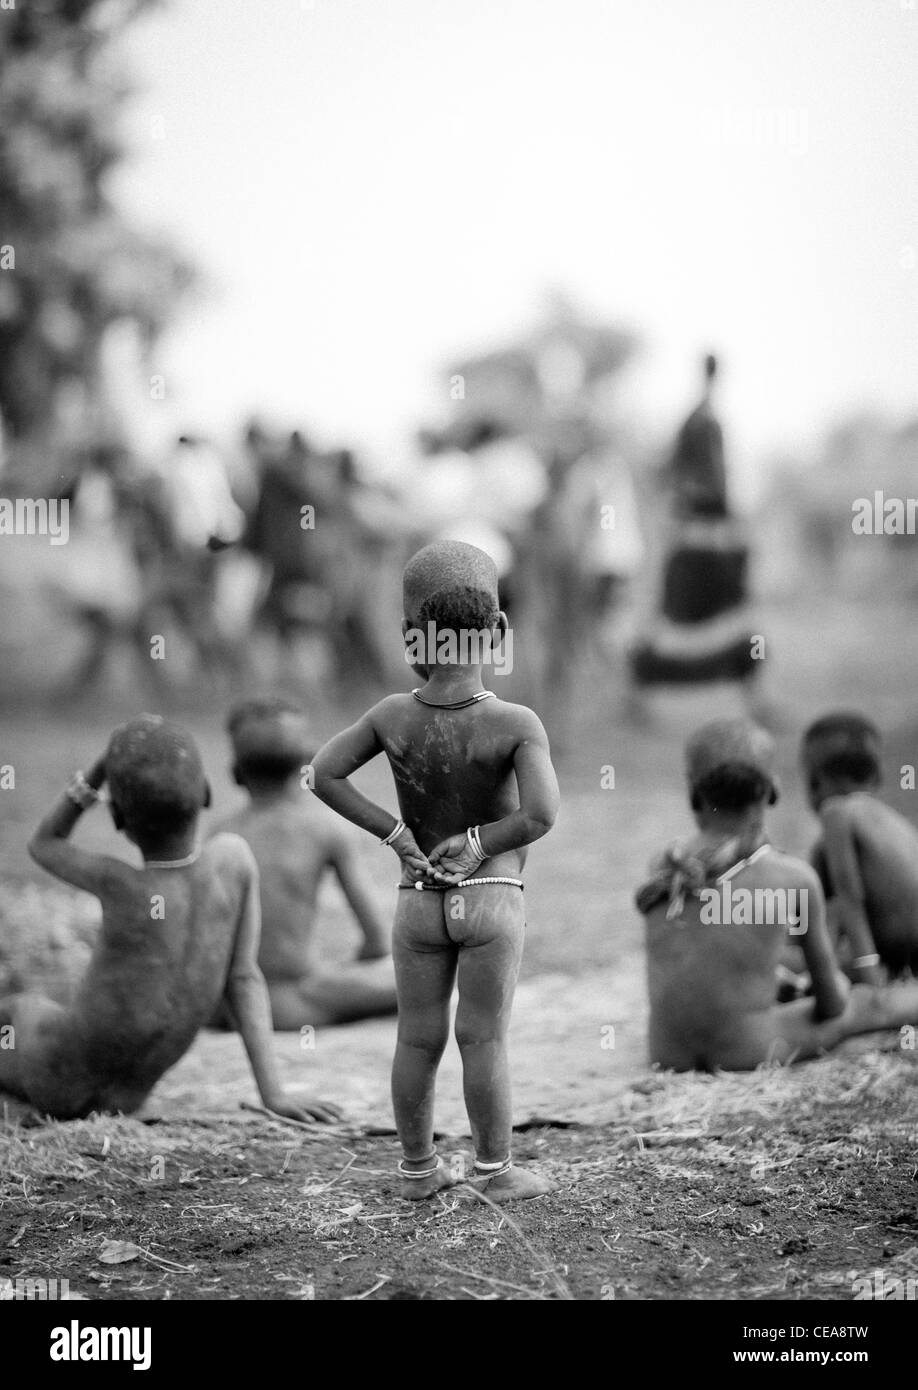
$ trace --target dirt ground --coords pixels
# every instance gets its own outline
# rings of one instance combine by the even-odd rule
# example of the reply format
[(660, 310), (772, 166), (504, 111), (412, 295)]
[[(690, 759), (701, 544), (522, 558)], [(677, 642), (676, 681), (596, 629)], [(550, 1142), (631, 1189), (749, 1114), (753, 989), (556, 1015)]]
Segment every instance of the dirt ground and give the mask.
[[(647, 1078), (623, 1098), (617, 1119), (600, 1126), (534, 1126), (517, 1133), (515, 1151), (558, 1185), (552, 1196), (499, 1211), (459, 1187), (418, 1208), (398, 1200), (393, 1177), (396, 1146), (391, 1136), (304, 1133), (289, 1125), (248, 1114), (142, 1122), (120, 1118), (6, 1130), (0, 1234), (0, 1279), (40, 1275), (69, 1281), (71, 1297), (94, 1299), (852, 1299), (862, 1278), (890, 1289), (915, 1277), (918, 1258), (918, 1163), (915, 1146), (918, 1070), (914, 1058), (871, 1051), (793, 1070), (738, 1078)], [(444, 1135), (440, 1147), (458, 1165), (468, 1145)]]
[[(641, 930), (630, 898), (652, 852), (687, 828), (678, 761), (683, 734), (703, 717), (737, 708), (735, 693), (709, 691), (657, 698), (648, 726), (629, 730), (616, 716), (621, 683), (596, 663), (584, 670), (560, 765), (565, 811), (527, 866), (528, 942), (513, 1037), (517, 1159), (534, 1164), (557, 1185), (552, 1196), (499, 1212), (460, 1186), (417, 1210), (396, 1197), (387, 1074), (394, 1032), (391, 1020), (321, 1032), (308, 1050), (295, 1035), (277, 1038), (287, 1084), (320, 1092), (344, 1105), (348, 1124), (333, 1132), (304, 1130), (239, 1106), (256, 1100), (237, 1038), (206, 1034), (157, 1088), (141, 1116), (63, 1124), (40, 1122), (15, 1103), (0, 1109), (0, 1298), (7, 1278), (67, 1278), (72, 1297), (183, 1299), (851, 1299), (879, 1269), (890, 1288), (918, 1277), (918, 1052), (896, 1035), (855, 1040), (827, 1060), (745, 1077), (656, 1075), (647, 1068)], [(900, 789), (899, 767), (918, 763), (914, 652), (900, 638), (915, 628), (911, 610), (856, 613), (825, 603), (818, 611), (790, 606), (768, 614), (776, 695), (788, 726), (781, 740), (784, 790), (771, 827), (773, 842), (803, 850), (814, 834), (793, 761), (799, 729), (817, 711), (842, 704), (870, 710), (886, 729), (889, 799), (912, 816), (917, 793)], [(67, 710), (9, 707), (4, 716), (0, 763), (16, 765), (16, 791), (0, 791), (0, 953), (52, 936), (63, 973), (81, 963), (68, 922), (91, 938), (92, 908), (31, 869), (23, 849), (28, 832), (69, 773), (102, 749), (109, 728), (136, 706), (87, 702)], [(444, 1061), (438, 1115), (442, 1148), (460, 1172), (469, 1148), (454, 1048)], [(233, 802), (217, 712), (192, 702), (182, 716), (201, 739), (220, 814)], [(327, 889), (321, 932), (329, 954), (344, 959), (357, 945), (339, 895)], [(391, 864), (370, 846), (366, 861), (381, 894), (394, 901)], [(115, 848), (117, 841), (100, 812), (80, 830), (83, 843)], [(363, 785), (390, 801), (383, 769), (372, 768)], [(322, 734), (345, 720), (340, 709), (319, 717)], [(602, 789), (601, 773), (614, 765), (615, 789)]]

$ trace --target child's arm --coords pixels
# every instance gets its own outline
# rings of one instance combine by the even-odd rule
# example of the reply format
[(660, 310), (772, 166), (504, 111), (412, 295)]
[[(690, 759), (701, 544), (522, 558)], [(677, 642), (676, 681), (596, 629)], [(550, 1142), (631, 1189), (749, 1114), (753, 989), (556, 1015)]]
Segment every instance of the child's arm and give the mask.
[(864, 983), (881, 984), (885, 982), (885, 974), (877, 957), (877, 951), (866, 910), (866, 895), (860, 870), (857, 842), (849, 810), (843, 797), (827, 800), (820, 809), (824, 831), (823, 848), (825, 867), (838, 921), (840, 934), (847, 937), (851, 948), (852, 968), (857, 970), (857, 978)]
[[(80, 849), (69, 841), (69, 837), (86, 808), (65, 793), (40, 823), (28, 845), (29, 855), (55, 877), (103, 898), (123, 883), (130, 866), (114, 857)], [(105, 780), (105, 755), (93, 763), (85, 777), (85, 784), (98, 793)]]
[(272, 1026), (270, 1001), (264, 978), (257, 964), (257, 955), (261, 929), (258, 872), (253, 856), (247, 869), (231, 964), (227, 981), (225, 997), (241, 1035), (264, 1107), (279, 1115), (302, 1121), (317, 1119), (324, 1122), (334, 1122), (342, 1117), (336, 1106), (310, 1099), (300, 1105), (287, 1099), (278, 1079), (272, 1043)]
[(807, 866), (802, 866), (800, 892), (806, 905), (806, 928), (802, 936), (803, 951), (812, 982), (816, 1015), (819, 1020), (835, 1017), (844, 1011), (850, 985), (837, 965), (826, 925), (824, 898), (818, 876)]
[(375, 899), (372, 887), (353, 842), (345, 834), (335, 838), (330, 850), (329, 861), (337, 876), (346, 899), (356, 919), (364, 938), (363, 945), (356, 957), (360, 960), (378, 959), (391, 953), (388, 925)]
[[(547, 736), (541, 722), (533, 712), (526, 711), (525, 723), (513, 759), (521, 807), (499, 820), (479, 827), (479, 842), (486, 860), (508, 851), (528, 845), (548, 833), (556, 819), (560, 798), (556, 776), (551, 761)], [(442, 842), (432, 850), (429, 857), (436, 878), (452, 885), (472, 874), (482, 861), (471, 849), (466, 835), (464, 831)]]
[[(314, 793), (335, 811), (356, 825), (383, 840), (395, 830), (398, 820), (361, 793), (348, 780), (350, 775), (382, 751), (382, 744), (375, 726), (372, 709), (353, 725), (333, 738), (321, 748), (312, 763)], [(403, 863), (418, 877), (429, 872), (429, 861), (418, 846), (411, 830), (406, 827), (392, 843), (392, 847)]]

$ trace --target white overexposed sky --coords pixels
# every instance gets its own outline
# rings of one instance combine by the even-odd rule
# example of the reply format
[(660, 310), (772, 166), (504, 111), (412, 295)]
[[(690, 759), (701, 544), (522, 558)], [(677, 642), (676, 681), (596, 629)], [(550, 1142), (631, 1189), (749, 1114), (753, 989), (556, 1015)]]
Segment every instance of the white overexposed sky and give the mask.
[(173, 0), (133, 34), (126, 56), (141, 89), (127, 122), (135, 159), (118, 176), (116, 194), (137, 222), (170, 231), (198, 261), (210, 283), (161, 347), (167, 394), (182, 420), (226, 432), (252, 409), (325, 438), (390, 450), (399, 432), (445, 406), (437, 371), (455, 355), (510, 339), (533, 318), (546, 287), (562, 286), (594, 314), (634, 326), (646, 343), (628, 379), (626, 409), (645, 412), (653, 427), (670, 430), (695, 391), (698, 354), (711, 344), (724, 358), (723, 407), (735, 453), (747, 475), (771, 448), (807, 444), (830, 419), (853, 408), (877, 407), (901, 416), (918, 408), (918, 13), (909, 0), (365, 0)]

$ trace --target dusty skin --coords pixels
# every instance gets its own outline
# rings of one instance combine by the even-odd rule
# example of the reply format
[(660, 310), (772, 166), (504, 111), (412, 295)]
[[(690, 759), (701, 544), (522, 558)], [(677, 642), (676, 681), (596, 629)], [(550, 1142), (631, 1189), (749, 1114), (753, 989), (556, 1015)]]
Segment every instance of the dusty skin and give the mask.
[[(552, 828), (560, 800), (545, 731), (538, 717), (526, 707), (501, 701), (484, 688), (480, 661), (422, 667), (423, 681), (412, 694), (388, 696), (320, 750), (313, 764), (316, 794), (347, 819), (392, 845), (403, 868), (393, 938), (399, 1012), (397, 1044), (392, 1074), (393, 1105), (405, 1163), (421, 1164), (434, 1152), (433, 1110), (437, 1070), (448, 1036), (450, 995), (458, 984), (456, 1038), (462, 1058), (464, 1095), (478, 1163), (505, 1163), (511, 1155), (512, 1109), (507, 1033), (522, 953), (525, 919), (521, 878), (527, 847)], [(491, 627), (497, 645), (508, 624), (498, 607), (496, 570), (490, 557), (473, 546), (444, 541), (424, 548), (405, 566), (403, 635), (433, 619), (439, 631)], [(400, 814), (399, 821), (359, 792), (348, 778), (379, 754), (385, 754), (394, 778)], [(512, 1195), (537, 1195), (518, 1186)]]
[[(30, 842), (31, 856), (51, 874), (99, 898), (103, 920), (87, 970), (71, 1006), (65, 1008), (31, 992), (0, 1001), (0, 1024), (13, 1026), (14, 1047), (0, 1052), (0, 1088), (27, 1100), (46, 1113), (62, 1119), (84, 1116), (94, 1110), (131, 1113), (143, 1103), (157, 1081), (186, 1051), (222, 996), (234, 1014), (265, 1107), (299, 1120), (336, 1118), (338, 1111), (319, 1102), (297, 1105), (286, 1099), (277, 1079), (272, 1051), (267, 996), (257, 961), (260, 921), (257, 869), (249, 847), (235, 835), (219, 835), (199, 851), (195, 843), (197, 813), (210, 794), (201, 771), (192, 790), (178, 785), (175, 796), (183, 796), (181, 830), (159, 832), (155, 838), (143, 831), (145, 808), (134, 799), (128, 811), (112, 795), (112, 819), (139, 847), (145, 859), (142, 867), (79, 848), (68, 839), (83, 811), (66, 793), (44, 819)], [(117, 731), (106, 755), (96, 761), (84, 782), (87, 802), (103, 784), (118, 734), (144, 741), (147, 770), (159, 748), (188, 781), (187, 767), (198, 757), (188, 736), (149, 716)]]
[[(771, 847), (766, 827), (766, 809), (778, 799), (772, 775), (774, 744), (767, 734), (745, 719), (711, 722), (692, 735), (686, 750), (692, 805), (699, 833), (680, 855), (639, 890), (639, 901), (646, 913), (647, 976), (650, 1005), (649, 1050), (652, 1063), (677, 1070), (750, 1070), (764, 1064), (782, 1064), (819, 1055), (856, 1033), (918, 1024), (918, 980), (885, 987), (850, 983), (839, 968), (827, 924), (822, 888), (816, 872), (807, 864)], [(805, 902), (805, 929), (797, 938), (787, 913), (783, 919), (711, 921), (703, 910), (700, 884), (680, 891), (682, 864), (716, 864), (706, 877), (749, 900)], [(800, 944), (811, 981), (812, 997), (777, 1004), (776, 974), (789, 945)], [(732, 866), (719, 861), (722, 854), (737, 860)], [(724, 803), (733, 796), (737, 804), (728, 810)], [(728, 747), (733, 762), (721, 762)]]

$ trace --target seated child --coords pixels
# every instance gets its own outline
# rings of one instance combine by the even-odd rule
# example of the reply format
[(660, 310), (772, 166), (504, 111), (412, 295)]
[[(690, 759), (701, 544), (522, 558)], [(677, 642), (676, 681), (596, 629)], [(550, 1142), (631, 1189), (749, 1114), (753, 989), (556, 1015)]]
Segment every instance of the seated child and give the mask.
[[(918, 1023), (918, 983), (882, 988), (850, 984), (835, 962), (826, 925), (823, 894), (814, 869), (768, 845), (764, 822), (766, 807), (777, 800), (771, 736), (743, 719), (710, 722), (696, 733), (687, 745), (688, 784), (699, 833), (687, 845), (671, 847), (637, 895), (638, 909), (645, 915), (650, 1013), (650, 1055), (652, 1063), (677, 1070), (741, 1070), (812, 1057), (854, 1033)], [(815, 996), (782, 1004), (776, 1003), (776, 970), (788, 939), (801, 943)]]
[[(511, 1164), (512, 1119), (507, 1037), (511, 1007), (522, 951), (525, 920), (520, 874), (528, 845), (549, 831), (557, 813), (558, 791), (543, 725), (531, 710), (499, 700), (481, 684), (486, 637), (503, 637), (508, 623), (499, 609), (496, 566), (486, 553), (468, 544), (446, 541), (424, 547), (405, 567), (403, 634), (426, 683), (411, 693), (390, 695), (320, 750), (314, 761), (315, 794), (396, 852), (402, 867), (393, 938), (399, 1009), (398, 1037), (392, 1077), (394, 1111), (404, 1156), (399, 1165), (403, 1198), (426, 1198), (455, 1180), (437, 1156), (432, 1132), (436, 1072), (448, 1037), (450, 997), (457, 978), (459, 998), (455, 1029), (462, 1059), (465, 1099), (476, 1152), (476, 1174), (482, 1189), (495, 1202), (538, 1196), (550, 1189), (542, 1179)], [(395, 775), (399, 819), (374, 804), (347, 780), (354, 772), (382, 751)], [(418, 658), (418, 634), (435, 635)]]
[(822, 824), (822, 837), (814, 848), (812, 861), (820, 877), (828, 904), (830, 925), (839, 937), (839, 956), (854, 981), (879, 984), (885, 979), (884, 966), (893, 976), (908, 971), (918, 974), (918, 829), (874, 794), (881, 780), (880, 734), (868, 720), (856, 714), (834, 713), (822, 717), (808, 729), (803, 739), (802, 760), (810, 801)]
[[(200, 848), (195, 841), (197, 819), (211, 796), (196, 746), (184, 730), (147, 714), (118, 728), (86, 776), (78, 773), (36, 831), (28, 847), (33, 858), (55, 876), (98, 897), (103, 918), (89, 964), (72, 1004), (66, 1008), (32, 992), (0, 1000), (0, 1026), (10, 1026), (13, 1047), (0, 1049), (0, 1087), (59, 1119), (80, 1118), (93, 1111), (129, 1113), (139, 1108), (161, 1076), (183, 1056), (223, 995), (236, 1017), (262, 1101), (277, 1114), (301, 1120), (338, 1118), (337, 1109), (319, 1102), (293, 1103), (280, 1088), (272, 1054), (267, 993), (256, 962), (260, 927), (257, 868), (249, 847), (237, 836), (222, 833)], [(100, 800), (99, 790), (107, 779), (113, 823), (142, 851), (142, 866), (76, 847), (68, 838), (83, 812)]]
[[(262, 931), (258, 962), (267, 982), (275, 1030), (297, 1030), (306, 1025), (336, 1024), (396, 1012), (396, 995), (388, 928), (377, 906), (351, 834), (300, 782), (314, 749), (303, 709), (283, 699), (254, 699), (236, 706), (228, 721), (235, 781), (249, 793), (249, 804), (220, 823), (217, 831), (236, 833), (248, 842), (257, 862), (260, 879)], [(365, 938), (354, 963), (324, 968), (318, 963), (314, 938), (319, 882), (327, 869), (334, 871)]]

